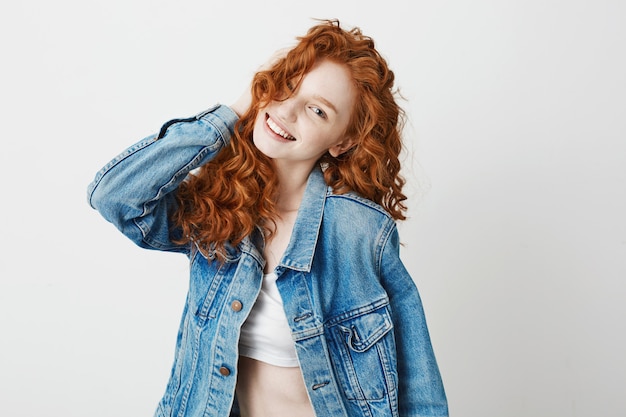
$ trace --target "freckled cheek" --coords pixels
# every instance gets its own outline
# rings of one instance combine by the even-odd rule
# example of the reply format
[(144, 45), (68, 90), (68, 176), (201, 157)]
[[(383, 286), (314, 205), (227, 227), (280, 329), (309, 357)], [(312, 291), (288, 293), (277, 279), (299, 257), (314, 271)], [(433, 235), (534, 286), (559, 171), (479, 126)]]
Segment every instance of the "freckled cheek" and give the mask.
[[(253, 138), (260, 134), (262, 134), (266, 128), (264, 118), (263, 116), (259, 115), (255, 121), (254, 127), (252, 135), (253, 135)], [(263, 115), (265, 114), (264, 112)]]

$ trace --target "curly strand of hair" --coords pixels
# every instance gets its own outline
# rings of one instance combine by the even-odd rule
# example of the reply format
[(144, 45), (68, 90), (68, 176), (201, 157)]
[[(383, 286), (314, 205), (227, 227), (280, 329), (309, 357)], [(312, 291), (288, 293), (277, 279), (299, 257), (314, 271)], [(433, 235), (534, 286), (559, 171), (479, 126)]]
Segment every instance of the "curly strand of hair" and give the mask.
[[(179, 188), (176, 196), (179, 206), (173, 217), (173, 222), (182, 228), (182, 236), (177, 243), (196, 242), (201, 251), (208, 255), (213, 252), (220, 260), (224, 260), (225, 247), (227, 242), (235, 247), (260, 224), (271, 224), (275, 216), (275, 210), (273, 205), (276, 183), (270, 161), (257, 153), (251, 144), (243, 138), (250, 127), (238, 123), (235, 134), (231, 139), (230, 145), (222, 150), (214, 160), (203, 166), (197, 174), (191, 175)], [(267, 234), (271, 235), (272, 227), (267, 227)]]

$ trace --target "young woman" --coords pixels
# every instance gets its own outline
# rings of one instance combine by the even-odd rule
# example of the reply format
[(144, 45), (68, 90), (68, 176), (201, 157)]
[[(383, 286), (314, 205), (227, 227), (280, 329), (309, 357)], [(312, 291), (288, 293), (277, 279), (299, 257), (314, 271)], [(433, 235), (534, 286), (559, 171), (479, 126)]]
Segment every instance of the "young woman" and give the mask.
[(190, 259), (190, 286), (178, 336), (172, 374), (155, 416), (242, 416), (246, 417), (369, 416), (447, 416), (447, 400), (431, 345), (418, 290), (399, 258), (399, 241), (395, 221), (405, 219), (399, 159), (403, 113), (394, 98), (394, 76), (370, 39), (357, 28), (345, 30), (335, 20), (314, 25), (293, 49), (281, 54), (256, 73), (249, 91), (231, 106), (218, 105), (195, 116), (169, 121), (156, 133), (125, 150), (98, 172), (87, 193), (91, 205), (138, 245), (145, 248), (185, 253)]

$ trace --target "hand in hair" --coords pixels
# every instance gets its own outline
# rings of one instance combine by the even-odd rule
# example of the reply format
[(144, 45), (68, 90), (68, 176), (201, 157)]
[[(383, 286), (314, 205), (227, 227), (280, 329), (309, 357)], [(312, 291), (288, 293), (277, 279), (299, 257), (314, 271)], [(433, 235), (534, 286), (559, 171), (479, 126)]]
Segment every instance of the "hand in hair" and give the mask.
[[(251, 95), (250, 84), (243, 94), (229, 107), (240, 117), (248, 110), (251, 104), (252, 99)], [(285, 57), (288, 52), (293, 48), (288, 47), (286, 48), (282, 48), (274, 52), (267, 61), (260, 66), (257, 71), (265, 71), (270, 69), (281, 59)]]

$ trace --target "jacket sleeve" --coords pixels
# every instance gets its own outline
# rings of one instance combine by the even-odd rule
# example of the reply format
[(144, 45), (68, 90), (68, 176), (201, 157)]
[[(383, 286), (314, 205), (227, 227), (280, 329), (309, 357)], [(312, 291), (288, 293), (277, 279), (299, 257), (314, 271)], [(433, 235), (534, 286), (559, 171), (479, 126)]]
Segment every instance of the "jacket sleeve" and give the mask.
[(432, 416), (448, 416), (448, 406), (443, 384), (432, 346), (420, 296), (416, 286), (399, 257), (399, 238), (395, 223), (392, 224), (381, 254), (381, 271), (382, 283), (389, 295), (397, 349), (398, 377), (399, 390), (398, 394), (400, 417)]
[(169, 216), (176, 208), (174, 192), (189, 172), (213, 159), (224, 146), (229, 143), (238, 116), (227, 106), (218, 105), (193, 117), (185, 119), (175, 119), (166, 123), (158, 134), (150, 136), (131, 146), (106, 164), (96, 175), (92, 183), (88, 186), (87, 195), (89, 204), (137, 245), (145, 248), (181, 252), (187, 250), (172, 243)]

